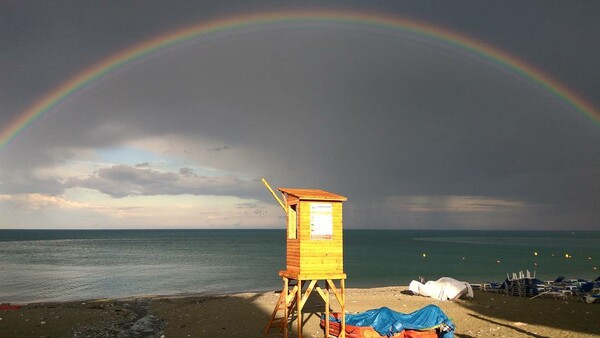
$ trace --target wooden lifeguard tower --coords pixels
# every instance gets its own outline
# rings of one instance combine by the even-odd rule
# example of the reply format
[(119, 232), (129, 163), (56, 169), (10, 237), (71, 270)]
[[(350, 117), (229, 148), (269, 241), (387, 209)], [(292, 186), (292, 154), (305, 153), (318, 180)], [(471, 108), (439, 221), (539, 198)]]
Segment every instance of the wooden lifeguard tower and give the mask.
[[(288, 338), (288, 326), (296, 314), (298, 337), (302, 337), (302, 328), (303, 322), (302, 309), (313, 290), (317, 291), (325, 303), (325, 337), (328, 337), (329, 329), (330, 297), (332, 292), (340, 307), (343, 314), (345, 307), (345, 283), (346, 275), (343, 269), (343, 247), (342, 202), (346, 201), (347, 197), (316, 189), (301, 189), (281, 188), (277, 189), (284, 195), (285, 204), (278, 198), (265, 180), (262, 180), (285, 211), (287, 216), (286, 248), (286, 269), (278, 272), (283, 282), (283, 289), (270, 319), (264, 330), (264, 335), (268, 334), (271, 328), (279, 327), (284, 333), (284, 337)], [(340, 337), (345, 337), (345, 320), (342, 316)], [(319, 280), (323, 283), (324, 289), (319, 286)]]

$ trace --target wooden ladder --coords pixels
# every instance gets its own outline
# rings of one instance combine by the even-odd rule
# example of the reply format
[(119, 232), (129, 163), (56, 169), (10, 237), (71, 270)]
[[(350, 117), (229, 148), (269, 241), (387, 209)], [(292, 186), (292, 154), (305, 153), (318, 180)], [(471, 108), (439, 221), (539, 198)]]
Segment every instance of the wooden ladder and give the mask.
[[(283, 288), (270, 319), (263, 332), (263, 335), (267, 335), (272, 328), (276, 327), (280, 328), (279, 332), (283, 331), (284, 338), (288, 338), (289, 324), (296, 319), (298, 326), (297, 333), (298, 337), (302, 337), (302, 329), (303, 321), (302, 310), (313, 290), (316, 290), (324, 302), (325, 308), (324, 310), (325, 314), (324, 333), (325, 337), (329, 337), (330, 322), (329, 315), (332, 311), (330, 305), (330, 296), (332, 292), (341, 307), (340, 313), (345, 313), (345, 275), (341, 276), (340, 281), (340, 288), (338, 289), (332, 279), (325, 278), (326, 286), (324, 291), (318, 284), (318, 278), (310, 279), (296, 278), (299, 276), (289, 276), (279, 273), (283, 280)], [(345, 338), (345, 318), (341, 318), (339, 338)], [(283, 315), (278, 314), (283, 311)]]
[[(274, 310), (273, 311), (270, 319), (263, 332), (263, 335), (268, 335), (270, 330), (273, 328), (279, 328), (279, 332), (284, 332), (284, 337), (287, 338), (287, 330), (283, 329), (292, 321), (291, 316), (294, 312), (294, 308), (296, 305), (296, 294), (300, 291), (296, 280), (291, 280), (284, 277), (283, 280), (283, 288)], [(280, 317), (278, 316), (279, 312), (283, 312)]]

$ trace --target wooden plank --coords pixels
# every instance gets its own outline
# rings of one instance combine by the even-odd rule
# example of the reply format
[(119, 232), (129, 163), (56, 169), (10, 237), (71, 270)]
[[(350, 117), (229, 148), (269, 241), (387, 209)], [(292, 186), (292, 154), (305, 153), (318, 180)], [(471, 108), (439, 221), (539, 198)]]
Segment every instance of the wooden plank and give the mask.
[(279, 298), (273, 311), (270, 319), (263, 332), (263, 335), (267, 335), (273, 323), (276, 318), (277, 314), (280, 310), (284, 310), (284, 325), (288, 324), (287, 323), (286, 311), (287, 305), (284, 300), (287, 292), (288, 279), (284, 277), (283, 278), (284, 285), (281, 293)]
[(343, 269), (338, 269), (331, 267), (333, 268), (323, 269), (300, 269), (298, 272), (299, 275), (309, 276), (327, 276), (343, 274), (344, 273)]
[(270, 186), (267, 181), (263, 178), (262, 179), (263, 184), (268, 188), (268, 189), (281, 207), (284, 211), (286, 214), (287, 212), (287, 210), (283, 203), (275, 193)]
[(313, 281), (312, 279), (308, 286), (303, 295), (301, 303), (299, 307), (298, 307), (300, 312), (308, 299), (317, 281), (315, 278)]
[(300, 270), (314, 270), (327, 271), (332, 269), (333, 268), (337, 267), (341, 267), (344, 265), (340, 262), (332, 262), (324, 261), (320, 262), (319, 261), (315, 262), (311, 262), (309, 263), (305, 262), (300, 267), (299, 265)]
[(318, 266), (322, 266), (321, 270), (326, 270), (336, 266), (343, 266), (343, 262), (339, 260), (316, 259), (315, 259), (311, 260), (304, 260), (299, 267), (300, 269), (311, 268), (317, 268), (318, 270)]
[(321, 272), (308, 274), (300, 273), (299, 271), (281, 270), (279, 272), (279, 276), (297, 280), (310, 280), (314, 279), (321, 280), (333, 279), (334, 280), (343, 279), (347, 278), (346, 274), (342, 272)]
[(303, 264), (303, 265), (299, 267), (301, 271), (321, 271), (325, 272), (330, 271), (334, 269), (339, 270), (338, 268), (340, 268), (344, 265), (338, 263), (334, 264), (329, 264), (324, 263), (320, 264)]
[(340, 293), (336, 287), (332, 279), (327, 279), (327, 283), (333, 292), (335, 296), (335, 297), (338, 301), (338, 303), (342, 306), (342, 310), (343, 308), (344, 300), (340, 294)]
[(340, 282), (341, 296), (342, 301), (341, 304), (341, 311), (342, 315), (341, 328), (340, 338), (345, 338), (345, 288), (345, 280), (341, 278)]
[(324, 290), (323, 292), (323, 289), (317, 284), (315, 287), (315, 289), (319, 294), (324, 301), (326, 301), (326, 295)]
[(292, 253), (290, 254), (305, 257), (342, 257), (344, 251), (337, 248), (323, 248), (325, 249), (314, 247), (307, 247), (309, 248), (304, 248), (300, 250), (296, 253)]
[(302, 265), (307, 264), (313, 264), (316, 262), (333, 262), (337, 261), (341, 263), (343, 262), (343, 256), (341, 255), (327, 255), (316, 253), (302, 253), (298, 256), (300, 259), (300, 261)]
[[(340, 267), (340, 269), (343, 265), (341, 261), (319, 260), (315, 260), (311, 261), (305, 261), (298, 267), (302, 270), (308, 269), (313, 270), (321, 270), (326, 271), (335, 267)], [(318, 267), (321, 266), (321, 268)]]
[(286, 307), (288, 307), (290, 303), (291, 303), (293, 299), (297, 294), (299, 292), (298, 285), (295, 285), (291, 291), (286, 297)]
[(330, 322), (329, 315), (330, 311), (329, 300), (329, 294), (327, 290), (325, 290), (325, 291), (320, 288), (318, 284), (315, 287), (315, 288), (323, 300), (325, 304), (325, 326), (324, 330), (325, 334), (325, 338), (329, 336), (329, 330)]
[(286, 201), (288, 205), (297, 204), (298, 204), (300, 200), (299, 199), (298, 197), (291, 195), (285, 195), (286, 197)]
[(284, 286), (282, 293), (285, 295), (284, 317), (284, 338), (287, 338), (288, 334), (288, 329), (287, 331), (288, 326), (288, 322), (289, 312), (288, 314), (289, 304), (288, 296), (289, 288), (289, 279), (283, 276)]
[(284, 276), (291, 279), (297, 279), (297, 277), (299, 274), (299, 269), (285, 269), (287, 270), (283, 270), (279, 271), (279, 276), (284, 277)]
[(297, 253), (293, 253), (292, 252), (291, 257), (297, 257), (309, 259), (322, 258), (328, 259), (329, 258), (343, 258), (343, 252), (338, 250), (333, 250), (322, 252), (324, 251), (319, 251), (315, 250), (305, 249), (306, 250), (302, 250)]
[(312, 252), (314, 253), (302, 253), (297, 257), (301, 258), (302, 263), (318, 261), (324, 260), (328, 261), (332, 261), (339, 260), (340, 262), (343, 261), (343, 256), (339, 254), (335, 254), (327, 255), (320, 253), (316, 253)]
[(278, 188), (278, 190), (289, 196), (293, 196), (298, 198), (301, 200), (315, 200), (340, 201), (346, 201), (347, 199), (346, 197), (319, 189), (313, 189), (291, 188)]
[(338, 259), (342, 260), (343, 258), (343, 253), (341, 252), (336, 252), (328, 253), (309, 251), (302, 251), (297, 254), (290, 255), (290, 257), (295, 257), (302, 258), (303, 262), (306, 258), (306, 260), (317, 259)]
[(297, 273), (298, 276), (302, 276), (302, 277), (310, 279), (315, 278), (322, 279), (333, 278), (337, 276), (344, 275), (345, 275), (343, 271), (341, 270), (335, 270), (331, 269), (327, 271), (309, 270), (302, 270)]
[[(326, 271), (331, 268), (340, 266), (339, 267), (343, 266), (342, 262), (341, 261), (329, 260), (323, 260), (320, 259), (316, 260), (304, 260), (300, 266), (299, 266), (301, 270), (308, 269), (314, 269)], [(321, 266), (321, 268), (318, 267)]]
[(302, 254), (317, 253), (325, 255), (332, 254), (339, 254), (343, 253), (343, 244), (342, 240), (334, 239), (329, 240), (313, 240), (303, 241), (300, 246), (299, 250)]
[(295, 256), (300, 257), (304, 257), (308, 258), (315, 257), (339, 257), (339, 258), (343, 257), (343, 251), (336, 248), (332, 248), (329, 250), (323, 251), (322, 249), (310, 248), (305, 248), (297, 252), (292, 252), (290, 253), (293, 258)]
[(301, 309), (302, 295), (302, 284), (303, 280), (299, 279), (297, 281), (298, 292), (296, 294), (297, 318), (297, 322), (298, 328), (297, 333), (298, 331), (298, 337), (303, 337), (302, 332), (302, 322), (303, 322)]
[(312, 238), (311, 239), (310, 234), (309, 232), (307, 236), (306, 233), (304, 238), (300, 239), (300, 246), (302, 247), (308, 245), (320, 246), (323, 245), (342, 246), (343, 242), (343, 238), (335, 233), (333, 233), (331, 238)]
[(342, 263), (344, 258), (340, 255), (334, 255), (328, 256), (316, 254), (313, 255), (302, 255), (300, 256), (302, 265), (307, 264), (313, 264), (316, 262), (338, 262)]
[(299, 266), (301, 268), (305, 268), (314, 266), (323, 265), (325, 270), (325, 266), (329, 267), (332, 266), (343, 266), (343, 262), (341, 259), (329, 258), (316, 257), (310, 259), (304, 258), (301, 262)]
[(301, 279), (305, 280), (314, 279), (322, 280), (333, 279), (344, 279), (346, 278), (346, 274), (341, 272), (335, 273), (325, 272), (321, 272), (323, 273), (319, 273), (303, 274), (304, 273), (296, 274), (289, 274), (289, 276), (295, 279)]

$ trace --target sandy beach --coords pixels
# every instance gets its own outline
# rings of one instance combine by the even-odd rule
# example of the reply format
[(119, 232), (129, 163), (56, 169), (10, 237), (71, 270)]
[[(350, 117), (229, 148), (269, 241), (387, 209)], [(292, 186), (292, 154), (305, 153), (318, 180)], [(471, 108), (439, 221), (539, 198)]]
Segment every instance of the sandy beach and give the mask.
[[(17, 310), (0, 310), (0, 337), (210, 337), (260, 337), (278, 298), (278, 292), (274, 292), (247, 293), (217, 296), (189, 296), (175, 297), (153, 296), (122, 299), (107, 299), (60, 303), (36, 303), (23, 305)], [(385, 287), (365, 289), (347, 289), (347, 312), (359, 312), (384, 306), (402, 312), (409, 313), (431, 303), (439, 306), (456, 324), (455, 336), (460, 338), (481, 337), (600, 337), (600, 306), (596, 304), (586, 304), (576, 299), (558, 300), (547, 298), (530, 299), (476, 291), (473, 299), (444, 302), (425, 297), (410, 295), (405, 287)], [(303, 312), (306, 323), (304, 327), (304, 337), (323, 337), (323, 331), (319, 325), (319, 315), (323, 310), (323, 303), (317, 295), (312, 295)], [(279, 337), (284, 336), (273, 329), (269, 337)], [(296, 336), (295, 322), (292, 336)]]

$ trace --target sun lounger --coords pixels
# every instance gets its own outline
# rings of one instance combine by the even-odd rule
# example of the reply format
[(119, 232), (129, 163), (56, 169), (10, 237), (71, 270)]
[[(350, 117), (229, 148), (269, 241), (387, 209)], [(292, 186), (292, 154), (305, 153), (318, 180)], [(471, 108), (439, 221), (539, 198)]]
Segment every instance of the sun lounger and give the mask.
[(585, 303), (591, 304), (595, 302), (600, 302), (600, 294), (596, 294), (592, 295), (587, 295), (583, 298)]
[(558, 276), (554, 281), (546, 281), (545, 284), (550, 285), (557, 285), (562, 284), (566, 277), (562, 276)]
[(485, 292), (504, 293), (506, 292), (504, 288), (501, 287), (501, 284), (490, 282), (491, 283), (486, 283), (482, 284), (482, 290)]
[(529, 299), (539, 298), (537, 297), (546, 298), (553, 298), (557, 300), (560, 299), (566, 299), (568, 296), (568, 294), (563, 292), (557, 291), (544, 291), (535, 296), (534, 296)]
[(585, 283), (584, 283), (578, 288), (573, 291), (575, 295), (576, 296), (584, 302), (589, 303), (593, 303), (594, 301), (595, 296), (593, 292), (594, 288), (594, 283), (592, 282), (587, 282)]

